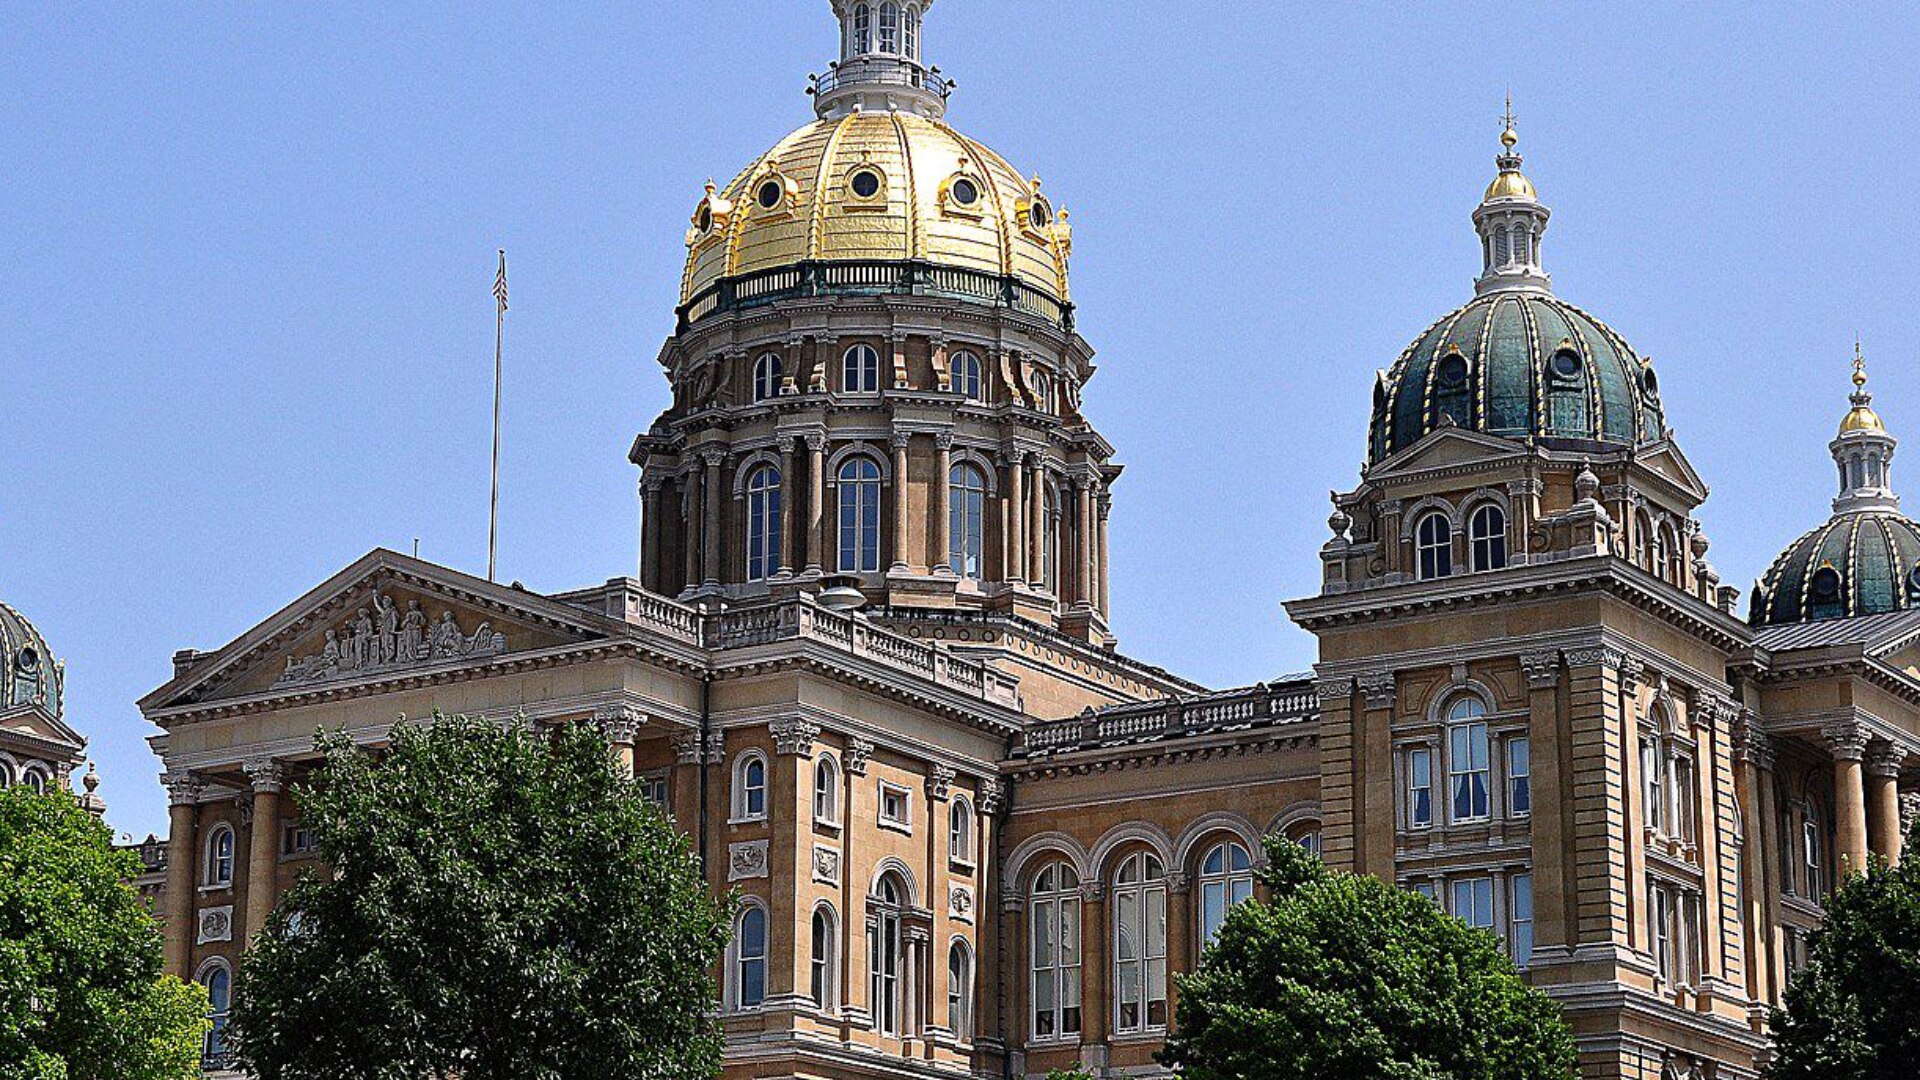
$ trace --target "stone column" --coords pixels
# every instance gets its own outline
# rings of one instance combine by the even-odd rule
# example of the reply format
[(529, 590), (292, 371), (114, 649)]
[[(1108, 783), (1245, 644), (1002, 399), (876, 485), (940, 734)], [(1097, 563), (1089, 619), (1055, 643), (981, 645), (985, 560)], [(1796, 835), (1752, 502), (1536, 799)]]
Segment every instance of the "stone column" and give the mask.
[(1385, 566), (1386, 574), (1405, 573), (1403, 552), (1406, 545), (1401, 535), (1401, 518), (1405, 507), (1400, 499), (1382, 500), (1378, 507), (1379, 528), (1376, 534)]
[(796, 512), (799, 487), (795, 471), (796, 457), (792, 439), (782, 438), (781, 443), (781, 525), (776, 554), (777, 558), (776, 576), (789, 576), (793, 573), (795, 561), (795, 548), (793, 539), (797, 531), (793, 524), (800, 515)]
[(1087, 1051), (1087, 1064), (1098, 1073), (1107, 1061), (1106, 1045), (1111, 1005), (1108, 995), (1107, 979), (1108, 927), (1106, 917), (1106, 889), (1101, 881), (1082, 882), (1081, 944), (1082, 976), (1082, 1042)]
[(284, 767), (278, 762), (270, 760), (247, 761), (243, 767), (250, 780), (253, 794), (244, 929), (245, 939), (249, 944), (263, 929), (277, 901), (277, 870), (279, 850), (279, 805), (284, 783)]
[(1192, 879), (1184, 866), (1166, 873), (1167, 896), (1166, 925), (1167, 961), (1169, 976), (1167, 982), (1167, 1004), (1169, 1021), (1176, 1015), (1178, 992), (1173, 975), (1190, 973), (1193, 969), (1197, 935), (1197, 929), (1192, 916)]
[(892, 537), (893, 557), (891, 569), (897, 572), (908, 572), (913, 562), (908, 558), (910, 529), (908, 477), (908, 451), (911, 439), (910, 433), (897, 431), (890, 436), (890, 446), (892, 454), (892, 488), (893, 510)]
[(1110, 598), (1109, 593), (1111, 576), (1109, 561), (1108, 524), (1111, 506), (1111, 490), (1104, 486), (1097, 501), (1097, 547), (1096, 598), (1095, 605), (1104, 617), (1110, 617)]
[(1027, 456), (1028, 483), (1027, 492), (1029, 521), (1028, 542), (1029, 554), (1028, 583), (1043, 584), (1058, 594), (1058, 582), (1045, 582), (1046, 553), (1045, 500), (1044, 474), (1040, 455), (1036, 453)]
[(953, 435), (949, 432), (941, 432), (935, 436), (936, 456), (936, 473), (932, 482), (934, 501), (934, 550), (932, 559), (935, 574), (956, 574), (951, 556), (951, 478)]
[(640, 726), (646, 722), (645, 715), (630, 706), (613, 706), (595, 710), (593, 722), (600, 728), (613, 752), (622, 776), (631, 779), (635, 773), (635, 746)]
[(1075, 600), (1077, 607), (1091, 606), (1092, 552), (1093, 480), (1088, 476), (1077, 476), (1074, 482), (1076, 497), (1075, 528)]
[(716, 448), (703, 452), (705, 475), (704, 484), (705, 500), (704, 575), (702, 581), (705, 586), (719, 586), (721, 579), (721, 516), (724, 503), (721, 472), (724, 453)]
[(807, 523), (807, 572), (816, 576), (824, 571), (823, 550), (825, 545), (824, 498), (826, 484), (825, 459), (826, 436), (822, 433), (805, 436), (809, 452), (809, 497)]
[(1011, 581), (1029, 582), (1024, 524), (1028, 516), (1025, 500), (1026, 489), (1023, 463), (1019, 454), (1002, 454), (1001, 463), (1005, 470), (1007, 481), (1003, 524), (1007, 554), (1005, 577)]
[(695, 463), (690, 462), (683, 474), (683, 494), (682, 537), (684, 566), (682, 590), (689, 590), (699, 585), (700, 522), (702, 518), (701, 501), (703, 494), (700, 485), (700, 470)]
[(1842, 861), (1839, 871), (1842, 881), (1849, 874), (1862, 872), (1867, 868), (1868, 850), (1868, 834), (1862, 763), (1870, 736), (1865, 726), (1852, 719), (1828, 723), (1822, 731), (1834, 757), (1837, 840), (1837, 849)]
[(811, 960), (811, 906), (800, 899), (807, 895), (812, 863), (811, 824), (811, 762), (821, 725), (795, 717), (782, 717), (768, 724), (775, 751), (768, 776), (770, 909), (770, 932), (768, 1001), (801, 1004), (810, 992)]
[[(1558, 796), (1570, 787), (1562, 773), (1559, 756), (1565, 740), (1559, 718), (1561, 659), (1557, 649), (1521, 655), (1520, 661), (1528, 688), (1528, 730), (1531, 770), (1530, 784), (1534, 795), (1531, 826), (1531, 843), (1534, 907), (1534, 963), (1539, 965), (1559, 949), (1573, 947), (1577, 890), (1565, 852), (1573, 829), (1569, 799)], [(1444, 794), (1441, 753), (1431, 756), (1435, 796)]]
[(189, 968), (194, 935), (193, 919), (196, 895), (196, 846), (197, 802), (205, 784), (188, 771), (177, 770), (166, 773), (163, 779), (169, 793), (170, 816), (164, 933), (165, 947), (165, 965), (167, 972), (183, 979), (192, 977)]
[(1888, 743), (1876, 743), (1870, 748), (1864, 763), (1871, 847), (1873, 852), (1894, 863), (1900, 860), (1903, 841), (1899, 803), (1898, 778), (1906, 753), (1898, 747)]
[[(1396, 780), (1392, 766), (1392, 729), (1397, 707), (1397, 675), (1392, 670), (1362, 674), (1356, 681), (1366, 708), (1352, 734), (1354, 755), (1354, 786), (1353, 819), (1356, 869), (1391, 881), (1394, 875), (1395, 815)], [(1441, 786), (1436, 780), (1436, 794)]]
[(1760, 1003), (1777, 1000), (1773, 940), (1776, 919), (1771, 909), (1781, 874), (1791, 870), (1771, 865), (1777, 860), (1778, 844), (1773, 771), (1776, 756), (1771, 737), (1760, 729), (1757, 716), (1742, 709), (1735, 732), (1734, 757), (1740, 768), (1735, 789), (1747, 831), (1740, 855), (1740, 873), (1747, 884), (1743, 890), (1749, 996)]
[(641, 587), (661, 593), (659, 558), (662, 534), (660, 521), (662, 500), (660, 494), (660, 480), (655, 476), (645, 476), (640, 482), (643, 505), (643, 516), (641, 532)]

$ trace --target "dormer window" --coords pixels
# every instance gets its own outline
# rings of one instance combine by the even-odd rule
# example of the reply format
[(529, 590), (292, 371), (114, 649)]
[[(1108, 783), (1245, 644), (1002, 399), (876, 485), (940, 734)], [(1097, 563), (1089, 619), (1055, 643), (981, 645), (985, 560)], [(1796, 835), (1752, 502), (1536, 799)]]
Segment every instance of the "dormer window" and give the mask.
[(1810, 585), (1811, 615), (1816, 619), (1838, 618), (1846, 614), (1842, 587), (1843, 583), (1840, 573), (1831, 564), (1820, 566), (1812, 577)]
[(1581, 362), (1578, 354), (1568, 348), (1562, 348), (1554, 354), (1551, 363), (1552, 374), (1559, 379), (1572, 380), (1579, 378), (1581, 371)]
[(862, 164), (854, 169), (847, 177), (847, 190), (851, 198), (848, 205), (850, 209), (883, 209), (886, 204), (885, 190), (886, 186), (885, 176), (878, 168), (870, 164)]

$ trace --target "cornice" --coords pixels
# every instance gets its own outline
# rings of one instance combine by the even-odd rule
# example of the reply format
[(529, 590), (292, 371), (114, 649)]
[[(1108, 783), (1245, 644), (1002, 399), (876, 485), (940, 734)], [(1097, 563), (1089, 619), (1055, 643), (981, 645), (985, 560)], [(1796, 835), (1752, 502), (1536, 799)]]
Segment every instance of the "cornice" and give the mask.
[(1242, 731), (1171, 739), (1047, 755), (1041, 758), (1010, 759), (1001, 763), (1002, 771), (1016, 783), (1108, 772), (1303, 749), (1318, 745), (1319, 727), (1311, 718)]

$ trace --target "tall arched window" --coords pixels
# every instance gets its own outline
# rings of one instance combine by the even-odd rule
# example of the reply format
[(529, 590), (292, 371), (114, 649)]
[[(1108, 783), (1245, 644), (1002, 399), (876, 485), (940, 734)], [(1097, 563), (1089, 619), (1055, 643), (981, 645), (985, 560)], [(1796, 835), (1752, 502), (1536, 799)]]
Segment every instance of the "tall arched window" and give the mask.
[(1808, 898), (1823, 901), (1825, 894), (1825, 874), (1824, 835), (1819, 811), (1810, 802), (1806, 808), (1802, 830), (1803, 835), (1802, 852)]
[(950, 860), (967, 864), (973, 863), (974, 810), (970, 802), (963, 797), (956, 797), (950, 805)]
[(1655, 569), (1651, 551), (1652, 535), (1651, 521), (1644, 511), (1635, 513), (1634, 520), (1633, 560), (1641, 569), (1651, 572)]
[(769, 352), (761, 355), (756, 362), (753, 377), (754, 401), (762, 401), (780, 396), (783, 373), (783, 365), (781, 357), (777, 353)]
[(1431, 511), (1422, 517), (1417, 524), (1415, 534), (1418, 575), (1421, 580), (1428, 580), (1449, 576), (1452, 572), (1452, 535), (1450, 519), (1443, 511)]
[(16, 777), (12, 762), (0, 757), (0, 790), (15, 784)]
[(840, 467), (838, 478), (839, 536), (839, 570), (843, 573), (878, 572), (880, 556), (880, 468), (867, 457), (852, 457)]
[(1668, 583), (1679, 586), (1684, 584), (1684, 553), (1675, 533), (1671, 526), (1664, 522), (1659, 527), (1659, 538), (1658, 545), (1664, 556), (1657, 571)]
[(1113, 981), (1115, 1004), (1115, 1032), (1122, 1035), (1166, 1026), (1166, 947), (1164, 867), (1152, 853), (1140, 852), (1128, 857), (1121, 865), (1113, 887), (1114, 934)]
[(810, 995), (816, 1006), (824, 1012), (838, 1008), (837, 980), (838, 976), (838, 930), (837, 919), (830, 904), (822, 903), (816, 907), (811, 920)]
[(1451, 821), (1485, 820), (1490, 814), (1490, 765), (1488, 729), (1485, 704), (1475, 695), (1461, 695), (1448, 708), (1448, 767)]
[(896, 3), (889, 0), (880, 6), (879, 39), (879, 52), (895, 55), (900, 54), (900, 6)]
[(765, 1000), (768, 950), (768, 924), (766, 910), (757, 903), (747, 903), (738, 917), (735, 939), (735, 1002), (738, 1009), (758, 1008)]
[(203, 884), (213, 887), (226, 887), (232, 884), (234, 872), (235, 850), (235, 839), (233, 829), (224, 823), (213, 827), (206, 842)]
[(1075, 1038), (1081, 1033), (1081, 993), (1080, 882), (1072, 867), (1061, 861), (1042, 868), (1035, 876), (1029, 895), (1030, 963), (1031, 971), (1032, 1035), (1035, 1040)]
[(1507, 565), (1507, 524), (1505, 511), (1498, 504), (1488, 503), (1476, 509), (1471, 518), (1469, 532), (1472, 554), (1472, 567), (1475, 573), (1501, 569)]
[(903, 946), (901, 920), (906, 903), (907, 892), (894, 873), (889, 872), (881, 876), (868, 904), (874, 916), (871, 920), (869, 968), (871, 974), (870, 1003), (876, 1028), (883, 1034), (897, 1036), (901, 1035)]
[(854, 7), (853, 24), (853, 55), (863, 55), (871, 51), (872, 33), (872, 14), (870, 6), (864, 2)]
[(987, 487), (984, 475), (979, 468), (969, 463), (962, 463), (951, 467), (949, 479), (949, 531), (950, 541), (949, 566), (961, 577), (976, 580), (984, 577), (984, 536)]
[(949, 363), (949, 385), (951, 390), (961, 394), (971, 401), (984, 401), (981, 361), (974, 353), (963, 350), (953, 353)]
[(903, 33), (904, 55), (909, 59), (918, 61), (919, 56), (919, 11), (914, 5), (908, 4), (903, 13)]
[(1200, 877), (1201, 913), (1200, 938), (1203, 948), (1212, 942), (1230, 909), (1251, 897), (1253, 881), (1251, 857), (1247, 849), (1237, 842), (1228, 841), (1213, 845), (1203, 859)]
[(208, 1018), (210, 1025), (203, 1038), (203, 1066), (207, 1068), (224, 1068), (227, 1062), (227, 1031), (231, 1002), (231, 971), (225, 960), (213, 960), (204, 967), (198, 980), (207, 991), (209, 1002)]
[(766, 818), (767, 798), (767, 767), (765, 757), (758, 751), (747, 751), (736, 760), (734, 782), (733, 817), (737, 820), (762, 820)]
[(747, 511), (747, 577), (753, 581), (764, 580), (774, 575), (781, 567), (781, 542), (783, 534), (782, 495), (782, 477), (779, 469), (771, 465), (762, 465), (751, 472), (746, 485)]
[(948, 958), (947, 995), (949, 1026), (955, 1038), (963, 1042), (971, 1041), (972, 1033), (973, 968), (971, 951), (963, 939), (955, 939), (951, 944)]
[(1060, 514), (1058, 497), (1054, 486), (1049, 483), (1044, 485), (1042, 524), (1042, 587), (1050, 591), (1057, 591), (1057, 576), (1060, 563)]
[(831, 755), (824, 755), (815, 763), (813, 785), (813, 814), (816, 824), (838, 825), (840, 821), (839, 807), (840, 799), (840, 772), (836, 759)]
[(1494, 235), (1495, 253), (1495, 266), (1504, 267), (1510, 262), (1510, 250), (1508, 232), (1505, 226), (1500, 226), (1495, 229)]
[(36, 794), (46, 794), (50, 785), (48, 774), (41, 768), (35, 765), (29, 765), (22, 772), (22, 783), (30, 790)]
[(847, 350), (843, 358), (843, 370), (842, 391), (852, 393), (870, 393), (878, 391), (879, 354), (871, 345), (857, 344)]

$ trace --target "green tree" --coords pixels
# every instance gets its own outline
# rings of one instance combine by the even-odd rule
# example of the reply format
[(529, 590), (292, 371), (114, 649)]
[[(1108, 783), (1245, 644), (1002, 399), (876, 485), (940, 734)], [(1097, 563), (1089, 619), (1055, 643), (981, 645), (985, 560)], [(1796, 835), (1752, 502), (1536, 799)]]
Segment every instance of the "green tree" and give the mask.
[(1047, 1075), (1047, 1080), (1094, 1080), (1091, 1074), (1085, 1070), (1083, 1066), (1076, 1066), (1071, 1069), (1052, 1069)]
[(1277, 839), (1268, 841), (1270, 865), (1262, 874), (1273, 893), (1272, 903), (1249, 901), (1236, 906), (1193, 974), (1178, 978), (1177, 1029), (1159, 1058), (1189, 1080), (1573, 1080), (1576, 1048), (1558, 1006), (1523, 982), (1493, 936), (1449, 917), (1428, 900), (1369, 876), (1331, 872), (1300, 845)]
[(721, 1046), (712, 969), (725, 948), (730, 905), (712, 897), (684, 838), (618, 769), (600, 735), (584, 724), (540, 734), (461, 717), (436, 717), (431, 724), (400, 724), (382, 752), (357, 748), (342, 735), (321, 738), (324, 765), (295, 793), (331, 875), (309, 876), (291, 888), (244, 962), (233, 1005), (237, 1056), (263, 1080), (531, 1080), (692, 1078), (717, 1074)]
[(163, 974), (163, 947), (159, 927), (129, 882), (140, 871), (136, 854), (114, 850), (110, 830), (63, 791), (40, 795), (22, 786), (0, 790), (0, 1076), (30, 1080), (181, 1080), (199, 1076), (201, 1040), (206, 1029), (207, 1001), (203, 989)]
[[(1770, 1016), (1777, 1052), (1767, 1075), (1770, 1080), (1912, 1080), (1920, 1064), (1920, 940), (1920, 857), (1911, 857), (1895, 867), (1876, 857), (1864, 874), (1851, 875), (1828, 900), (1823, 928), (1813, 935), (1808, 963), (1792, 979), (1784, 996), (1784, 1006)], [(1920, 824), (1906, 839), (1906, 851), (1920, 853)]]

